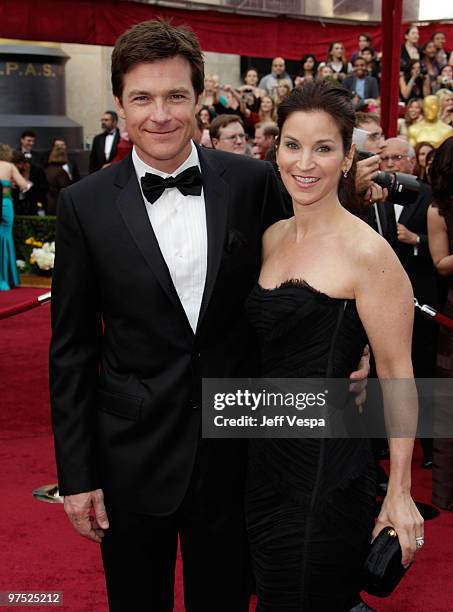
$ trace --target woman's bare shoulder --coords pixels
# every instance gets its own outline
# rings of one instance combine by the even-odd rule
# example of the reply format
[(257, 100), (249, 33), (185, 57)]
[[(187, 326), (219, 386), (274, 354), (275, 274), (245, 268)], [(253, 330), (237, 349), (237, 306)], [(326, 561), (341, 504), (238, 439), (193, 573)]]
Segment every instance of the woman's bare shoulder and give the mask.
[(267, 253), (271, 251), (279, 242), (291, 226), (294, 221), (294, 217), (290, 219), (284, 219), (277, 222), (272, 225), (264, 232), (262, 240), (263, 252)]
[(353, 217), (347, 229), (347, 238), (346, 243), (348, 252), (356, 261), (368, 264), (374, 262), (378, 262), (384, 256), (398, 259), (389, 243), (376, 231), (364, 221), (356, 217)]

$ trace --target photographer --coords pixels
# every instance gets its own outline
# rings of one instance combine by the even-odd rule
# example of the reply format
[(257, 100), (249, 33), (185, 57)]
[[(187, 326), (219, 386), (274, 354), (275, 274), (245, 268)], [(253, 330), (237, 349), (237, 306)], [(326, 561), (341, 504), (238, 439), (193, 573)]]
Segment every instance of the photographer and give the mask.
[(436, 94), (440, 90), (446, 90), (453, 91), (453, 65), (446, 65), (443, 66), (437, 79), (437, 85), (436, 90), (437, 88)]
[[(414, 193), (409, 177), (396, 177), (400, 186), (387, 196), (392, 207), (386, 209), (388, 215), (387, 222), (390, 229), (389, 235), (394, 237), (391, 243), (412, 284), (414, 295), (420, 303), (425, 303), (437, 308), (438, 304), (438, 278), (428, 247), (427, 211), (432, 201), (432, 190), (427, 184), (417, 181), (418, 195)], [(415, 377), (430, 378), (434, 377), (438, 326), (416, 310), (414, 322), (412, 345), (412, 360)], [(380, 170), (386, 173), (397, 173), (412, 174), (415, 166), (415, 153), (407, 141), (400, 138), (389, 138), (385, 143), (381, 158)], [(432, 440), (423, 439), (422, 443), (424, 454), (423, 467), (430, 468), (432, 464)], [(398, 199), (401, 203), (395, 204), (393, 199)], [(420, 406), (423, 412), (423, 400)], [(394, 197), (397, 191), (398, 196)]]
[(382, 151), (384, 144), (384, 138), (382, 129), (379, 123), (379, 115), (371, 113), (356, 112), (356, 129), (354, 132), (354, 143), (359, 152), (371, 154), (367, 156), (359, 154), (357, 163), (355, 184), (357, 192), (362, 201), (363, 208), (368, 208), (365, 214), (365, 218), (372, 227), (378, 231), (382, 223), (377, 220), (381, 206), (375, 203), (386, 198), (386, 192), (377, 184), (373, 180), (379, 171), (380, 158), (379, 155)]

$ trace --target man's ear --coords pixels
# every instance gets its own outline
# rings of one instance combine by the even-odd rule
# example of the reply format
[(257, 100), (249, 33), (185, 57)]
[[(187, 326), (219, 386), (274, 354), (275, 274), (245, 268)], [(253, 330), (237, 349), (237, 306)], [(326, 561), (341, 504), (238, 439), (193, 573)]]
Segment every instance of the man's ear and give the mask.
[(114, 96), (114, 101), (117, 113), (121, 119), (125, 120), (126, 118), (124, 109), (121, 103), (121, 101), (118, 97)]
[(215, 138), (211, 138), (211, 141), (214, 149), (218, 148), (217, 147), (217, 143), (218, 145), (219, 140)]
[(202, 107), (201, 100), (202, 94), (200, 94), (196, 99), (195, 110), (195, 114), (198, 114), (200, 111)]

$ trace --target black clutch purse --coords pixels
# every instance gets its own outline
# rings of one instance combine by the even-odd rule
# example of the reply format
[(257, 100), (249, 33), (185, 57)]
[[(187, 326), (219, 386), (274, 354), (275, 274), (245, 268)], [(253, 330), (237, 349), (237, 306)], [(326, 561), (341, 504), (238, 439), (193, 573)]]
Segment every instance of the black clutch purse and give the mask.
[(380, 597), (386, 597), (390, 595), (396, 587), (410, 566), (406, 568), (401, 565), (402, 553), (398, 537), (396, 531), (391, 527), (385, 527), (378, 535), (372, 543), (363, 568), (363, 589), (369, 594)]

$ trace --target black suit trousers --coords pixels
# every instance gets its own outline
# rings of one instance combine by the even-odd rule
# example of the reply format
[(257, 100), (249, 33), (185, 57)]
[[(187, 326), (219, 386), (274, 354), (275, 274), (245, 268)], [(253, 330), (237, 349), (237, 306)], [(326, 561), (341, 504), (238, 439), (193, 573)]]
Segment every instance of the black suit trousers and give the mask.
[(110, 612), (148, 611), (155, 612), (169, 612), (173, 610), (175, 565), (179, 538), (184, 570), (184, 598), (186, 612), (201, 612), (213, 610), (217, 612), (248, 612), (250, 571), (243, 510), (244, 473), (236, 473), (234, 479), (213, 469), (213, 446), (229, 442), (218, 440), (200, 440), (194, 468), (188, 490), (179, 508), (168, 516), (153, 516), (138, 514), (106, 503), (110, 526), (101, 545), (105, 572)]

